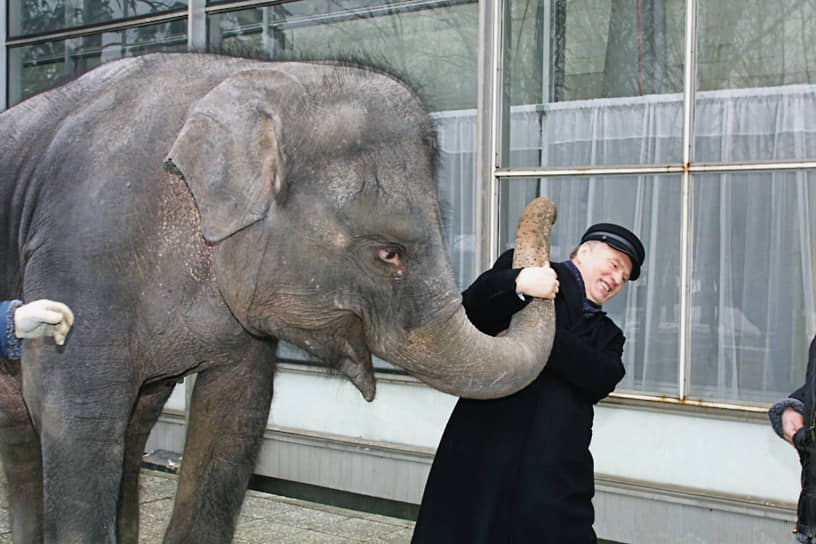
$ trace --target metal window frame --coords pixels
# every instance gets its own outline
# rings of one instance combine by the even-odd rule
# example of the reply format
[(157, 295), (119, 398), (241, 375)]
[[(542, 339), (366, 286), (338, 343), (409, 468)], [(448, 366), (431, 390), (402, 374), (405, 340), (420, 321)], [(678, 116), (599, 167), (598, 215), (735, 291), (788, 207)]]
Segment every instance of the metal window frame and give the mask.
[(610, 396), (622, 400), (702, 407), (747, 412), (765, 412), (768, 408), (737, 402), (721, 402), (689, 399), (690, 352), (691, 340), (690, 290), (692, 263), (694, 174), (798, 170), (816, 167), (815, 160), (795, 160), (716, 164), (694, 163), (694, 128), (696, 88), (697, 9), (699, 0), (686, 0), (683, 102), (682, 164), (628, 165), (578, 168), (502, 168), (498, 166), (507, 152), (508, 104), (503, 103), (504, 89), (504, 21), (508, 11), (504, 0), (481, 0), (480, 19), (480, 59), (479, 88), (482, 92), (477, 119), (479, 161), (477, 175), (481, 188), (481, 201), (477, 206), (481, 230), (477, 232), (479, 262), (484, 270), (489, 267), (498, 254), (499, 226), (499, 182), (534, 178), (584, 176), (645, 175), (677, 174), (681, 176), (682, 193), (681, 226), (680, 323), (677, 370), (678, 384), (676, 397), (649, 394), (614, 393)]
[(8, 106), (8, 81), (7, 76), (9, 67), (8, 60), (7, 45), (6, 45), (8, 21), (7, 10), (8, 0), (0, 0), (0, 44), (3, 44), (0, 48), (0, 85), (2, 85), (0, 95), (0, 111), (4, 111)]

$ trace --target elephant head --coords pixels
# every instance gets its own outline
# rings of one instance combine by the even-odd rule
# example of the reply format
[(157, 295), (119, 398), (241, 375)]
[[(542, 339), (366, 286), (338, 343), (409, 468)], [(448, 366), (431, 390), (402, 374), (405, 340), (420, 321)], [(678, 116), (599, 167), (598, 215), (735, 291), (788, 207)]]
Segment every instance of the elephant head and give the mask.
[[(280, 63), (271, 69), (247, 70), (227, 78), (191, 107), (165, 164), (184, 178), (199, 209), (202, 235), (215, 247), (215, 270), (222, 295), (239, 322), (253, 334), (289, 341), (324, 359), (349, 376), (368, 401), (375, 392), (371, 353), (398, 365), (433, 387), (460, 396), (484, 398), (504, 396), (520, 389), (536, 377), (545, 364), (552, 343), (555, 321), (552, 301), (536, 301), (514, 317), (509, 334), (497, 339), (480, 333), (467, 321), (450, 264), (434, 179), (435, 149), (432, 127), (420, 100), (403, 82), (374, 70), (332, 64)], [(549, 201), (539, 203), (517, 244), (516, 265), (540, 264), (548, 259), (549, 231), (556, 211)]]

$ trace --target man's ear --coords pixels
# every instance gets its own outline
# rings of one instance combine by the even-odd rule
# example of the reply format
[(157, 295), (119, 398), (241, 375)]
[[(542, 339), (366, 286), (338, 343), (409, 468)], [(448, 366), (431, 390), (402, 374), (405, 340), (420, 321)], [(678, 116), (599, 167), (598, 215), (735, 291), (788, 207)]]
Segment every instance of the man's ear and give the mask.
[(286, 167), (281, 148), (281, 123), (276, 111), (295, 87), (300, 87), (291, 76), (275, 71), (253, 70), (239, 73), (226, 79), (190, 108), (185, 122), (165, 160), (166, 167), (182, 176), (190, 188), (200, 213), (203, 236), (209, 242), (217, 242), (265, 217), (274, 201), (278, 205), (285, 204), (287, 197)]
[(582, 242), (578, 247), (575, 253), (575, 261), (581, 262), (585, 257), (591, 250), (591, 245), (586, 242)]

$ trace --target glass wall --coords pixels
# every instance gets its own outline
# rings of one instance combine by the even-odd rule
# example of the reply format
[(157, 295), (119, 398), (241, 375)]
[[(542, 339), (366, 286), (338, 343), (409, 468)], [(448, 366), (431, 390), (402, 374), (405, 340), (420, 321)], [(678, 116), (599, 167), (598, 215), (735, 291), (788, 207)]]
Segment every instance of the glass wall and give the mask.
[(187, 9), (187, 0), (12, 0), (8, 0), (8, 37), (13, 38), (42, 35), (70, 29), (136, 18), (147, 15), (152, 15)]
[[(536, 195), (549, 196), (560, 209), (555, 229), (553, 258), (565, 258), (570, 244), (593, 222), (616, 221), (640, 234), (648, 253), (641, 278), (610, 303), (608, 310), (627, 336), (624, 358), (628, 374), (617, 391), (706, 401), (761, 405), (785, 396), (803, 382), (808, 343), (816, 331), (816, 291), (813, 280), (813, 242), (816, 226), (810, 216), (815, 173), (795, 167), (816, 159), (816, 56), (809, 45), (816, 39), (816, 3), (788, 1), (782, 3), (700, 0), (691, 29), (696, 48), (686, 45), (686, 0), (507, 0), (502, 59), (507, 67), (501, 83), (504, 107), (498, 133), (510, 139), (504, 150), (510, 170), (502, 175), (499, 194), (499, 248), (511, 246), (516, 221), (524, 205)], [(695, 67), (692, 83), (683, 79), (686, 62)], [(513, 177), (513, 168), (527, 170), (526, 178)], [(692, 128), (693, 142), (684, 141), (685, 127)], [(572, 170), (570, 177), (559, 176), (558, 169)], [(636, 167), (645, 174), (627, 174)], [(686, 49), (696, 56), (685, 59)]]
[(816, 171), (790, 171), (698, 175), (695, 180), (693, 259), (691, 299), (691, 394), (695, 396), (771, 402), (803, 383), (808, 344), (814, 333), (816, 310), (816, 287), (814, 283), (814, 237), (816, 233), (816, 220), (812, 214), (816, 209)]
[(679, 161), (681, 152), (682, 110), (684, 3), (680, 0), (646, 0), (635, 2), (620, 0), (509, 0), (505, 31), (509, 37), (504, 55), (510, 73), (504, 74), (510, 107), (510, 155), (507, 160), (510, 167), (527, 167), (664, 163)]
[[(640, 233), (648, 252), (642, 276), (606, 308), (626, 332), (626, 375), (619, 392), (748, 404), (766, 403), (787, 394), (803, 380), (807, 344), (816, 331), (812, 213), (816, 151), (816, 27), (816, 3), (791, 0), (503, 0), (498, 60), (484, 55), (490, 66), (479, 66), (479, 50), (494, 51), (492, 22), (478, 19), (500, 0), (359, 0), (233, 1), (7, 0), (7, 94), (9, 105), (114, 58), (154, 51), (185, 51), (190, 43), (205, 43), (208, 51), (271, 59), (341, 59), (378, 65), (406, 79), (424, 97), (436, 128), (439, 152), (439, 194), (457, 280), (464, 288), (492, 255), (477, 255), (476, 226), (489, 224), (477, 211), (489, 207), (487, 185), (497, 180), (498, 226), (477, 242), (495, 239), (500, 250), (512, 245), (516, 221), (525, 203), (538, 194), (552, 198), (560, 210), (553, 241), (553, 259), (565, 259), (587, 225), (600, 220), (619, 222)], [(476, 111), (480, 92), (491, 84), (495, 66), (500, 66), (498, 118), (495, 149), (479, 149), (481, 123)], [(476, 179), (485, 154), (499, 157), (498, 169)], [(694, 48), (684, 41), (690, 30)]]
[(418, 89), (432, 111), (469, 109), (475, 107), (478, 45), (478, 12), (476, 2), (396, 2), (302, 0), (265, 7), (259, 7), (214, 15), (208, 19), (209, 50), (266, 58), (349, 59), (383, 67), (407, 80)]
[(765, 2), (723, 2), (716, 0), (701, 0), (699, 18), (697, 87), (701, 92), (697, 93), (696, 158), (698, 162), (740, 162), (799, 159), (816, 156), (816, 136), (812, 122), (815, 107), (816, 55), (813, 44), (816, 39), (816, 3), (784, 0), (769, 5)]
[(94, 34), (70, 39), (49, 41), (9, 48), (9, 103), (12, 105), (38, 92), (51, 87), (113, 59), (141, 54), (156, 50), (171, 51), (186, 51), (186, 24), (182, 21), (163, 23)]

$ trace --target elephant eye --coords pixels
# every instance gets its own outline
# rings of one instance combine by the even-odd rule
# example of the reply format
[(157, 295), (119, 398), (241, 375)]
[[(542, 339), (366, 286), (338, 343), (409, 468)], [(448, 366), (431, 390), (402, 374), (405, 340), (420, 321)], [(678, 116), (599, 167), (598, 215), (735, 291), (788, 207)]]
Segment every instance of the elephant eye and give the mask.
[(388, 248), (380, 249), (378, 253), (379, 258), (383, 261), (395, 265), (400, 265), (400, 249), (391, 247), (393, 248)]

